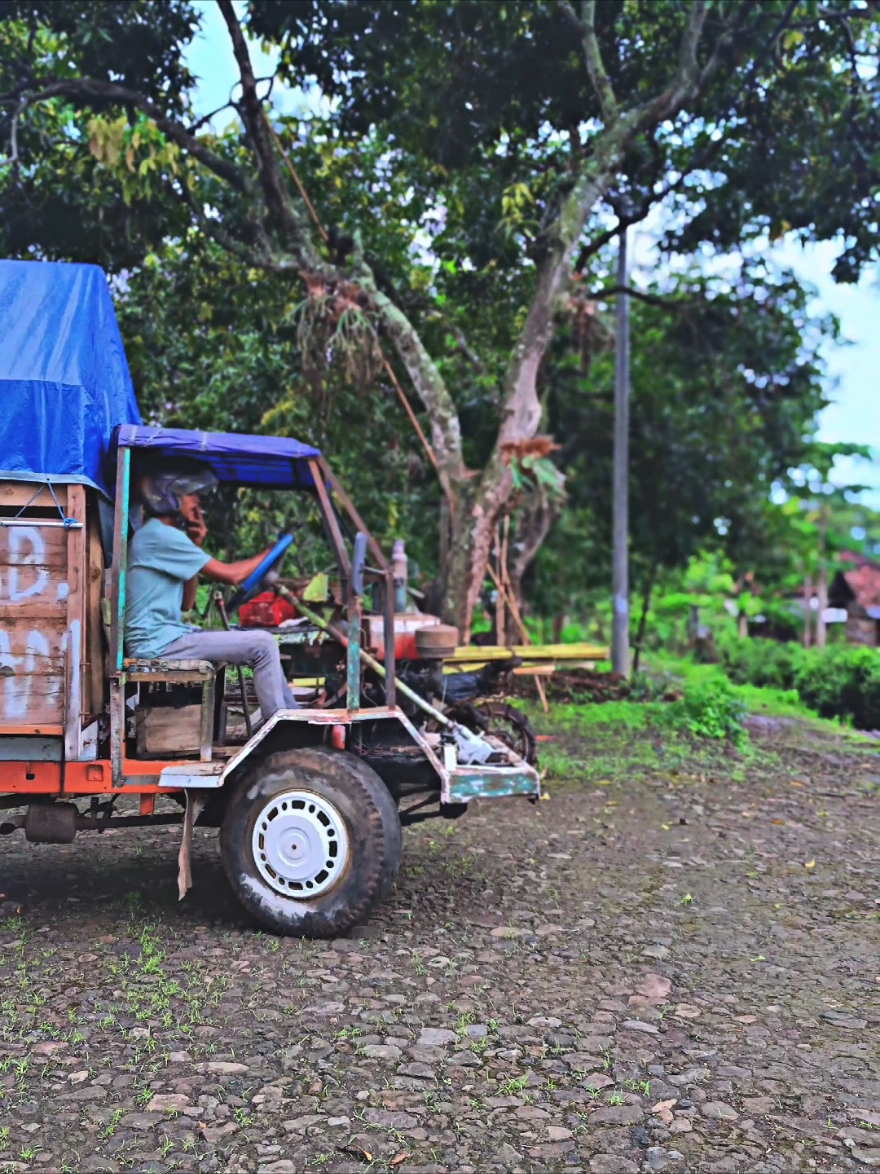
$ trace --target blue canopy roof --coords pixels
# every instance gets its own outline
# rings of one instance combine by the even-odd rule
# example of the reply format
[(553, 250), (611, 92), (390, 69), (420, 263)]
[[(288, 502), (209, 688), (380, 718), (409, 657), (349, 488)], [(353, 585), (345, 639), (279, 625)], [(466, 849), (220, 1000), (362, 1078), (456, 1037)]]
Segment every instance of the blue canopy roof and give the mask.
[(121, 423), (138, 424), (140, 417), (108, 286), (102, 269), (91, 265), (0, 260), (0, 478), (85, 483), (106, 491), (104, 460), (114, 427)]
[(296, 440), (269, 436), (212, 432), (148, 426), (122, 425), (117, 430), (115, 444), (121, 447), (151, 450), (155, 455), (166, 458), (183, 457), (195, 458), (209, 465), (219, 480), (245, 486), (273, 488), (312, 488), (314, 483), (307, 461), (321, 456), (319, 450)]

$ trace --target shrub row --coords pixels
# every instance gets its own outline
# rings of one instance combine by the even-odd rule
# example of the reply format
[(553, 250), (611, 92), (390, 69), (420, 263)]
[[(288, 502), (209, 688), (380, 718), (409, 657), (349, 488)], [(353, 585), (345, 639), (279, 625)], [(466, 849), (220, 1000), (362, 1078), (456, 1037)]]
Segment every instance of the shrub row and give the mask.
[(825, 718), (841, 717), (850, 720), (857, 729), (880, 729), (880, 650), (864, 647), (836, 646), (823, 649), (804, 649), (800, 645), (759, 639), (742, 639), (724, 643), (720, 649), (721, 663), (729, 679), (735, 683), (783, 689), (795, 689), (803, 703)]

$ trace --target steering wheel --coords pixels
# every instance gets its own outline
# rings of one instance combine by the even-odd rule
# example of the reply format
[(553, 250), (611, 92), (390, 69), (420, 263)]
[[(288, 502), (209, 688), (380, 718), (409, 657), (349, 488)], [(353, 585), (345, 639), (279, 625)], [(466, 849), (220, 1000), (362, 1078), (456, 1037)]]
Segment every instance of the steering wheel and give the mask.
[(262, 581), (275, 566), (280, 563), (293, 541), (293, 535), (288, 533), (282, 536), (261, 561), (255, 569), (233, 594), (227, 605), (227, 610), (231, 612), (237, 609), (259, 591)]

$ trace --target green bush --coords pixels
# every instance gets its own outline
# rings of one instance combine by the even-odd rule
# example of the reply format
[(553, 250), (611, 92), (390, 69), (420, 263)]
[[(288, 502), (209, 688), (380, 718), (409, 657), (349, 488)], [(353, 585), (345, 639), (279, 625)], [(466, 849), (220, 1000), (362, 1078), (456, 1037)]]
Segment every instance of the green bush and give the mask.
[(670, 716), (676, 726), (683, 727), (696, 736), (717, 739), (727, 739), (737, 746), (748, 736), (742, 724), (746, 711), (745, 705), (733, 692), (725, 680), (716, 678), (711, 681), (686, 685), (683, 699), (670, 705)]
[(861, 729), (880, 729), (880, 652), (874, 648), (844, 647), (829, 648), (820, 653), (814, 649), (805, 655), (795, 677), (795, 686), (802, 701), (824, 718), (839, 717), (852, 720), (854, 727)]
[(804, 649), (797, 644), (758, 639), (742, 639), (725, 642), (720, 649), (722, 668), (733, 683), (797, 691), (800, 700), (824, 718), (843, 718), (859, 729), (880, 729), (880, 652), (870, 647), (835, 646), (824, 649)]
[(735, 683), (787, 690), (795, 689), (795, 680), (807, 654), (800, 644), (782, 643), (766, 639), (736, 639), (723, 642), (719, 648), (721, 665), (729, 679)]

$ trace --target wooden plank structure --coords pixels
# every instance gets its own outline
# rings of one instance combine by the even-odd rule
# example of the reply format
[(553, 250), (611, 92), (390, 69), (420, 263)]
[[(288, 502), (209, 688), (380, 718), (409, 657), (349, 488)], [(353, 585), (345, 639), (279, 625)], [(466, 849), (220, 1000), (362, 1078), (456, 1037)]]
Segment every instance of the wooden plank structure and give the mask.
[(83, 753), (83, 728), (100, 710), (103, 699), (103, 649), (99, 623), (103, 560), (97, 517), (87, 529), (87, 490), (81, 485), (42, 486), (37, 482), (0, 481), (0, 734), (64, 737), (64, 759), (79, 762)]
[(457, 666), (471, 668), (477, 663), (483, 665), (491, 661), (504, 660), (513, 655), (518, 657), (528, 664), (535, 662), (543, 663), (593, 661), (600, 661), (609, 659), (609, 647), (583, 642), (567, 644), (525, 644), (502, 647), (497, 645), (483, 646), (475, 645), (459, 646), (448, 662)]

